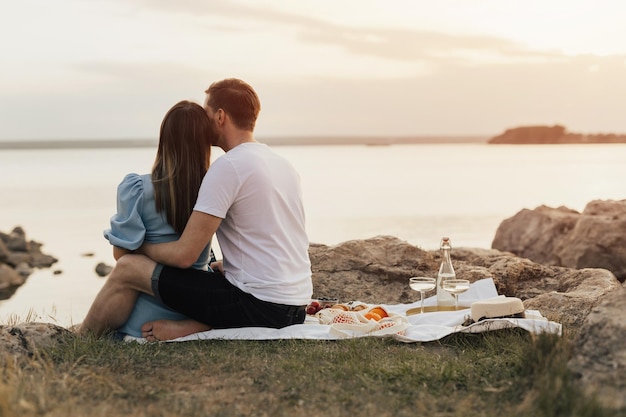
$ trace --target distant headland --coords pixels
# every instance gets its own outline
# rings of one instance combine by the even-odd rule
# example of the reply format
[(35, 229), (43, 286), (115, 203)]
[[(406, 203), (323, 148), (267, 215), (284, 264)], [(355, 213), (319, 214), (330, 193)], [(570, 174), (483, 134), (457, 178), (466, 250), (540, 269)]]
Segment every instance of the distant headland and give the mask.
[(617, 143), (626, 143), (626, 134), (584, 134), (568, 132), (564, 126), (558, 125), (553, 126), (527, 126), (508, 129), (503, 133), (488, 140), (487, 144), (594, 144)]

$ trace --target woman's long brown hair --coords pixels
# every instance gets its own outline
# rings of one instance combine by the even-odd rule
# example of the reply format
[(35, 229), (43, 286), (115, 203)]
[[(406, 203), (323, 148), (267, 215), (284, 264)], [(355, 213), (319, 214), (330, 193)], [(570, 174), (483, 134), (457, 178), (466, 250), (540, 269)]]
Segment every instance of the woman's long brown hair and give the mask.
[(204, 109), (198, 104), (188, 101), (181, 101), (172, 107), (165, 116), (161, 125), (158, 149), (151, 176), (155, 194), (156, 209), (159, 213), (165, 210), (167, 220), (177, 233), (182, 234), (196, 201), (201, 183), (210, 163), (210, 151), (215, 135), (212, 125)]

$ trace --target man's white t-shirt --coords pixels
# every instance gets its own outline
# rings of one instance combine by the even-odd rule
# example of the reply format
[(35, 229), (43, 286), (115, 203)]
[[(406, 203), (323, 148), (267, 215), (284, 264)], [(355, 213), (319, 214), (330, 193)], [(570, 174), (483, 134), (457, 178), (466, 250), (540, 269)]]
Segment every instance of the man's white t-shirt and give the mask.
[(255, 142), (239, 144), (215, 160), (204, 177), (194, 209), (223, 219), (216, 233), (223, 256), (226, 279), (234, 285), (261, 300), (288, 305), (307, 305), (312, 295), (311, 267), (308, 252), (309, 241), (305, 229), (305, 219), (299, 175), (287, 160), (273, 152), (267, 145)]

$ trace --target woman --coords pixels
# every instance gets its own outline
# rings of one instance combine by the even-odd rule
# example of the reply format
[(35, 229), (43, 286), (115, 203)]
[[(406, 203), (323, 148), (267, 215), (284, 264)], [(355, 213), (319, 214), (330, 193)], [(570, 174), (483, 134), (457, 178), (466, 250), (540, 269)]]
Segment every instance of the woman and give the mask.
[[(172, 107), (165, 116), (161, 126), (158, 150), (151, 174), (140, 175), (133, 173), (127, 175), (120, 184), (117, 191), (117, 212), (111, 219), (111, 228), (104, 231), (104, 236), (113, 246), (113, 254), (116, 260), (122, 256), (138, 249), (144, 242), (157, 243), (177, 240), (183, 231), (194, 206), (202, 180), (210, 164), (210, 151), (215, 135), (212, 125), (205, 111), (200, 105), (187, 101), (181, 101)], [(128, 335), (142, 338), (141, 327), (144, 323), (158, 319), (181, 320), (188, 318), (164, 305), (154, 297), (142, 293), (138, 297), (131, 315), (125, 324), (117, 330), (121, 337)], [(194, 268), (207, 270), (213, 254), (208, 245), (194, 264)]]

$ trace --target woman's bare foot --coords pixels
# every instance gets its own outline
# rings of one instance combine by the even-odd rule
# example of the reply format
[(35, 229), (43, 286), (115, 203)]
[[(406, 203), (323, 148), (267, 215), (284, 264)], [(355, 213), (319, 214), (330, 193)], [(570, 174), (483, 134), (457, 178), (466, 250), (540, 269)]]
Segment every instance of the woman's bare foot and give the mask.
[(189, 335), (195, 333), (206, 331), (211, 329), (211, 327), (203, 323), (191, 319), (181, 320), (167, 320), (163, 319), (145, 323), (142, 327), (142, 336), (149, 341), (160, 341), (171, 340)]

